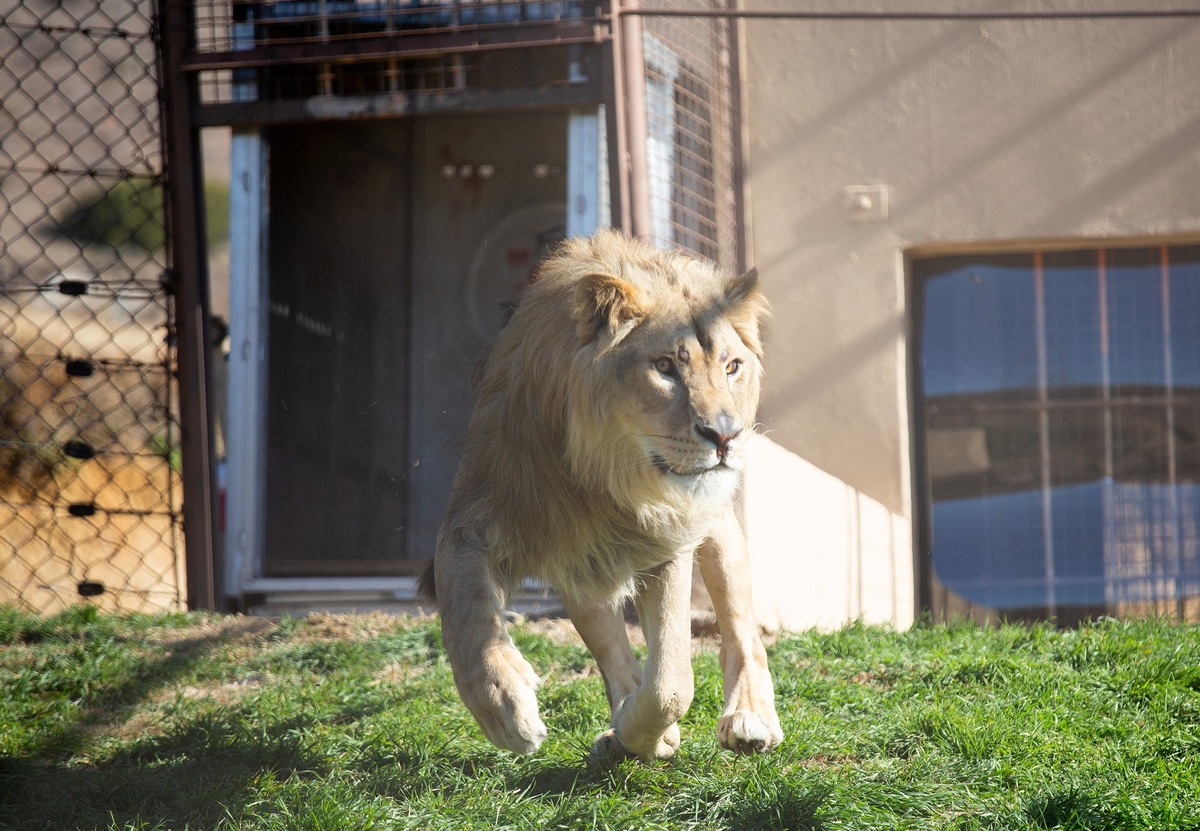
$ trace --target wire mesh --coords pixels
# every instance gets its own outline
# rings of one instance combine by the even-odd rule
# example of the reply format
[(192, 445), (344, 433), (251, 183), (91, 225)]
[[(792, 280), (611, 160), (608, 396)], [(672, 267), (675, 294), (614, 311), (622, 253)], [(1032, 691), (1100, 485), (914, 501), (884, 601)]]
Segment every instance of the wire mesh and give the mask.
[[(659, 245), (684, 247), (735, 269), (738, 260), (737, 241), (738, 206), (734, 164), (735, 132), (730, 22), (725, 19), (682, 16), (644, 17), (644, 50), (646, 74), (647, 147), (647, 170), (653, 236)], [(722, 8), (721, 3), (710, 0), (675, 0), (655, 4), (655, 8), (676, 9), (682, 12)]]
[[(593, 0), (303, 0), (198, 0), (194, 7), (195, 52), (202, 60), (223, 67), (199, 70), (200, 102), (210, 104), (241, 100), (249, 83), (258, 99), (279, 101), (317, 96), (350, 96), (398, 93), (435, 93), (571, 83), (581, 55), (571, 44), (592, 39), (591, 31), (577, 25), (599, 7)], [(539, 46), (537, 54), (512, 52), (513, 45)], [(565, 20), (576, 23), (573, 35), (561, 29)]]
[(156, 48), (152, 0), (101, 0), (68, 4), (38, 0), (0, 0), (0, 351), (0, 600), (48, 613), (82, 601), (112, 609), (145, 611), (181, 608), (184, 591), (179, 513), (178, 426), (172, 411), (174, 367), (171, 300), (167, 283)]

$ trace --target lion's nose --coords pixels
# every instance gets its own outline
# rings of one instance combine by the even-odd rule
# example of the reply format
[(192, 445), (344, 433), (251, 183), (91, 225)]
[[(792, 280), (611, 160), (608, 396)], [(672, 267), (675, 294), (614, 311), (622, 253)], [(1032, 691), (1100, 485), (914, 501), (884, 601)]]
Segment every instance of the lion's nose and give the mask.
[(716, 447), (718, 457), (722, 462), (727, 457), (730, 443), (744, 430), (742, 422), (725, 412), (720, 412), (712, 422), (705, 419), (697, 419), (695, 427), (697, 433)]

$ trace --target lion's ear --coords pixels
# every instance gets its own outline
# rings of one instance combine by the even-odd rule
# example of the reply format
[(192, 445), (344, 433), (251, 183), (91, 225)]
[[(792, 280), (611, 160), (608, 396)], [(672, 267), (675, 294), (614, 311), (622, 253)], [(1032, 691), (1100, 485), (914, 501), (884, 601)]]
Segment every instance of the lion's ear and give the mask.
[(574, 293), (574, 311), (579, 339), (583, 343), (590, 343), (604, 330), (614, 335), (628, 323), (644, 316), (640, 293), (635, 286), (617, 277), (605, 274), (590, 274), (577, 281)]
[(728, 281), (725, 288), (725, 306), (727, 316), (744, 343), (761, 359), (763, 351), (759, 330), (760, 319), (769, 312), (769, 304), (759, 287), (757, 269), (753, 268), (744, 274)]

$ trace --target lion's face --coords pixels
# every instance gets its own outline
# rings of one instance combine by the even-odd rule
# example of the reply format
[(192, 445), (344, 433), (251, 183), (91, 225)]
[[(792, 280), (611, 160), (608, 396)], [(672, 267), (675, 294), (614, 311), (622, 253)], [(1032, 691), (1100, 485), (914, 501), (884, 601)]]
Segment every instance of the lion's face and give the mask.
[(753, 427), (760, 392), (761, 359), (758, 320), (765, 307), (753, 273), (733, 279), (706, 262), (670, 257), (644, 264), (626, 264), (620, 275), (594, 274), (580, 279), (575, 290), (575, 309), (582, 346), (575, 362), (583, 383), (575, 386), (575, 427), (590, 434), (588, 441), (573, 444), (582, 453), (596, 453), (598, 433), (609, 456), (606, 472), (613, 479), (623, 479), (644, 498), (648, 486), (710, 501), (727, 501), (735, 491), (747, 441)]
[(692, 488), (712, 485), (712, 480), (731, 478), (741, 468), (744, 444), (753, 426), (758, 397), (760, 368), (756, 354), (743, 343), (727, 320), (718, 318), (703, 324), (681, 320), (654, 321), (631, 334), (620, 347), (617, 373), (624, 393), (611, 400), (613, 421), (640, 447), (643, 462), (671, 482)]

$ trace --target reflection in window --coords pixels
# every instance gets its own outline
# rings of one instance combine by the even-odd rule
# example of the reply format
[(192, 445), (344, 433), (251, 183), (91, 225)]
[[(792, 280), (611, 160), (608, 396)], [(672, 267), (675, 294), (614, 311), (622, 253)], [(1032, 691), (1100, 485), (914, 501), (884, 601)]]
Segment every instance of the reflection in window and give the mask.
[(924, 259), (913, 268), (920, 299), (919, 346), (929, 550), (935, 580), (970, 603), (1016, 615), (1055, 615), (1068, 620), (1081, 614), (1155, 612), (1200, 619), (1200, 245)]

